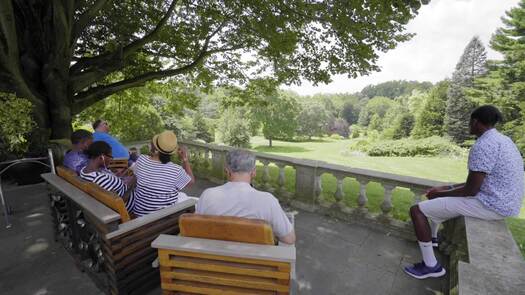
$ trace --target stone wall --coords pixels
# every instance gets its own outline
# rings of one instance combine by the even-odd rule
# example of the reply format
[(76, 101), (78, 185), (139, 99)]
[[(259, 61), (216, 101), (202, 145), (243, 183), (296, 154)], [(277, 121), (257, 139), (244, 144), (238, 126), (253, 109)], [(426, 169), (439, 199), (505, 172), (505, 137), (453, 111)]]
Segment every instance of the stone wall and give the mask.
[(449, 255), (449, 269), (450, 294), (525, 294), (525, 262), (517, 245), (504, 221), (488, 221), (467, 217), (461, 217), (447, 222), (443, 231), (445, 240), (440, 246), (441, 250)]

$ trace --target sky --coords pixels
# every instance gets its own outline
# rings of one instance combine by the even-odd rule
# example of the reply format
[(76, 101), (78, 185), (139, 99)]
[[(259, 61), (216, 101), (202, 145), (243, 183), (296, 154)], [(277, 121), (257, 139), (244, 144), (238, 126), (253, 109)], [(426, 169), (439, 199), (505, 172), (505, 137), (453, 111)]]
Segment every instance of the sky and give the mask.
[(517, 6), (519, 0), (431, 0), (429, 4), (422, 6), (417, 16), (408, 23), (406, 31), (417, 34), (409, 41), (399, 44), (396, 48), (385, 53), (381, 53), (377, 63), (381, 67), (381, 72), (374, 72), (369, 75), (351, 79), (343, 75), (333, 77), (333, 81), (329, 84), (319, 84), (315, 86), (305, 80), (299, 87), (295, 85), (282, 87), (286, 89), (290, 89), (302, 95), (311, 95), (317, 93), (334, 93), (357, 92), (367, 85), (380, 83), (391, 80), (408, 80), (429, 81), (434, 83), (450, 77), (466, 45), (474, 35), (478, 35), (487, 49), (489, 59), (499, 59), (500, 55), (489, 48), (488, 44), (492, 35), (498, 27), (502, 26), (501, 18), (509, 8)]

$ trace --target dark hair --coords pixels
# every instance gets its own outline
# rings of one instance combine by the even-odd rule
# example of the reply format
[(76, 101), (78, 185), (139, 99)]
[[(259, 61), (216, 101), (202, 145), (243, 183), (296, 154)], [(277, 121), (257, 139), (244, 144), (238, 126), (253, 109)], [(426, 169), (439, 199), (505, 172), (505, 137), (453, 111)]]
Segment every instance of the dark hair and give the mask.
[(85, 152), (87, 156), (91, 159), (97, 158), (98, 156), (103, 155), (107, 155), (111, 153), (112, 151), (111, 146), (107, 143), (103, 141), (96, 141), (91, 144)]
[(475, 119), (482, 123), (483, 124), (489, 126), (493, 126), (497, 123), (502, 121), (503, 117), (500, 111), (495, 106), (491, 105), (484, 105), (475, 109), (471, 114), (471, 119)]
[(98, 119), (92, 124), (92, 126), (95, 131), (98, 127), (103, 121), (104, 120)]
[(83, 140), (88, 139), (93, 137), (91, 132), (88, 131), (83, 129), (81, 129), (74, 131), (71, 135), (71, 141), (74, 145), (79, 143)]
[(161, 162), (161, 163), (165, 164), (171, 161), (171, 156), (170, 154), (166, 154), (162, 153), (159, 152), (159, 159)]

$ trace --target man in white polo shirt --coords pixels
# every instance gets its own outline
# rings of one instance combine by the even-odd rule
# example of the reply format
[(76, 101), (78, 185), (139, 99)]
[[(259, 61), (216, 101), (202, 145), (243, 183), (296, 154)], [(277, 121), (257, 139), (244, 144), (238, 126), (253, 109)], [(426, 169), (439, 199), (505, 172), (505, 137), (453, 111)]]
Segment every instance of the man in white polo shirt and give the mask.
[(278, 201), (271, 193), (259, 191), (253, 188), (250, 184), (256, 173), (255, 164), (255, 158), (254, 154), (243, 150), (231, 150), (226, 157), (226, 169), (229, 181), (225, 184), (217, 187), (207, 189), (202, 193), (196, 206), (196, 214), (231, 216), (264, 220), (270, 224), (274, 233), (281, 243), (294, 244), (296, 239), (294, 230), (290, 221), (281, 207)]
[(496, 106), (484, 105), (473, 111), (470, 117), (470, 133), (476, 136), (477, 140), (470, 150), (468, 161), (469, 174), (465, 183), (456, 185), (432, 188), (427, 193), (428, 200), (411, 207), (410, 212), (418, 241), (423, 258), (423, 262), (405, 268), (405, 272), (414, 278), (421, 279), (432, 277), (439, 277), (445, 275), (445, 270), (437, 261), (432, 248), (437, 246), (437, 233), (439, 224), (446, 220), (461, 216), (473, 217), (486, 220), (499, 220), (519, 214), (524, 194), (524, 171), (523, 160), (516, 146), (510, 138), (498, 132), (494, 127), (503, 118)]

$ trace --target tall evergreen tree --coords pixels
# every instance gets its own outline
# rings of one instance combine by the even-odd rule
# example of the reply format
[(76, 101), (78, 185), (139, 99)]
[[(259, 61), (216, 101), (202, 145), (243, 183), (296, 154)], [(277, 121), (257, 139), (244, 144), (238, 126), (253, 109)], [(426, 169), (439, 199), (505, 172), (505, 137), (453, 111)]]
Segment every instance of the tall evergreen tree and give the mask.
[(463, 88), (472, 86), (474, 79), (486, 73), (486, 54), (485, 47), (476, 35), (467, 45), (459, 61), (453, 74), (450, 86), (448, 90), (447, 98), (445, 122), (447, 134), (456, 142), (463, 142), (468, 136), (468, 129), (469, 115), (475, 105), (465, 94)]
[(468, 89), (468, 93), (471, 98), (478, 100), (483, 103), (489, 103), (498, 106), (503, 113), (505, 122), (501, 129), (515, 141), (523, 154), (525, 154), (525, 52), (525, 0), (522, 0), (518, 6), (506, 12), (506, 16), (502, 18), (504, 27), (497, 29), (490, 43), (491, 48), (503, 55), (503, 60), (499, 61), (490, 61), (490, 73), (484, 77), (476, 79), (474, 87)]

